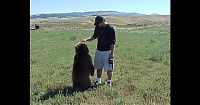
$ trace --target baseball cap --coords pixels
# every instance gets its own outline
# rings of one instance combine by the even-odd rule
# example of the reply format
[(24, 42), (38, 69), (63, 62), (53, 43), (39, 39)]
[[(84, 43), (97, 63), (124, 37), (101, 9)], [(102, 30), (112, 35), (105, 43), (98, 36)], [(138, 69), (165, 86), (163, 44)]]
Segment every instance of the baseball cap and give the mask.
[(98, 15), (99, 16), (96, 16), (94, 25), (97, 26), (99, 26), (97, 25), (106, 19), (102, 16)]

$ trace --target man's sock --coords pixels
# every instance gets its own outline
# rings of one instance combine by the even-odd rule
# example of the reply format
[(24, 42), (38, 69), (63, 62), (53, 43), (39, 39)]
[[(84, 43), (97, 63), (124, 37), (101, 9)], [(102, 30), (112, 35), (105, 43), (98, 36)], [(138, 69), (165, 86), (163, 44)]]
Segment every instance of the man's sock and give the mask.
[(112, 80), (111, 80), (106, 81), (112, 83)]
[(101, 83), (101, 78), (97, 78), (96, 81), (99, 81), (97, 82)]

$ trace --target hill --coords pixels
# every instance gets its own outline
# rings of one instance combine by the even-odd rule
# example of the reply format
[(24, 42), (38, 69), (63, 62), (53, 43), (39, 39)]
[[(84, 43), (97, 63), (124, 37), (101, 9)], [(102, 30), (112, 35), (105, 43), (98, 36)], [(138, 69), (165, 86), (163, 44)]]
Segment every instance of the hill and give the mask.
[[(107, 22), (112, 25), (116, 28), (121, 28), (138, 27), (145, 27), (155, 25), (170, 25), (170, 15), (143, 15), (139, 16), (103, 16), (105, 17)], [(42, 30), (43, 29), (89, 29), (94, 27), (94, 24), (93, 26), (95, 16), (83, 16), (85, 17), (80, 17), (62, 18), (33, 18), (30, 20), (31, 24), (39, 24)]]
[(92, 11), (88, 12), (79, 12), (63, 13), (59, 13), (43, 14), (31, 15), (31, 18), (47, 18), (52, 17), (63, 18), (76, 17), (91, 16), (101, 15), (108, 16), (137, 16), (144, 15), (146, 14), (135, 13), (137, 12), (129, 13), (122, 12), (112, 11)]

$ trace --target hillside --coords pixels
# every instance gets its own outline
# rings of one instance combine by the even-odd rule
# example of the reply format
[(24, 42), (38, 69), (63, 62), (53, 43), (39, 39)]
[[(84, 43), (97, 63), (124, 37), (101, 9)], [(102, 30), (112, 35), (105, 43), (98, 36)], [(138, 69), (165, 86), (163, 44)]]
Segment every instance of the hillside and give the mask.
[[(145, 27), (155, 25), (170, 25), (170, 15), (146, 15), (142, 16), (103, 16), (105, 17), (107, 22), (112, 25), (116, 28), (121, 28), (138, 27)], [(36, 24), (40, 25), (41, 29), (90, 29), (94, 27), (94, 24), (93, 26), (95, 16), (83, 16), (85, 17), (80, 17), (62, 18), (45, 18), (47, 19), (41, 18), (34, 18), (30, 20), (31, 23), (29, 24)]]
[(135, 13), (137, 12), (129, 13), (122, 12), (112, 11), (93, 11), (89, 12), (79, 12), (63, 13), (55, 13), (45, 14), (31, 15), (31, 18), (48, 18), (52, 17), (63, 18), (78, 17), (89, 16), (101, 15), (108, 16), (137, 16), (144, 15), (146, 14)]

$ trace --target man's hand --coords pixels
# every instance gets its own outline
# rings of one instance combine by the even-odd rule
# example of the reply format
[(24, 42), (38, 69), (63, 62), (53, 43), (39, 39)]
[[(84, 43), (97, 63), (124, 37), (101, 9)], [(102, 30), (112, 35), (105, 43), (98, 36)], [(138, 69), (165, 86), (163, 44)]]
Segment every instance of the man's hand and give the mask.
[(84, 39), (80, 42), (86, 42), (86, 39)]
[(110, 50), (111, 50), (109, 57), (109, 59), (113, 59), (114, 55), (114, 47), (116, 46), (112, 45), (111, 46)]
[(85, 42), (86, 44), (87, 41), (91, 41), (95, 39), (92, 35), (91, 37), (86, 38), (81, 41), (81, 42)]
[(113, 59), (114, 54), (111, 52), (109, 56), (109, 59)]
[(79, 45), (80, 46), (82, 44), (86, 44), (86, 42), (81, 42), (83, 41), (79, 42), (75, 45), (75, 46), (77, 49)]

